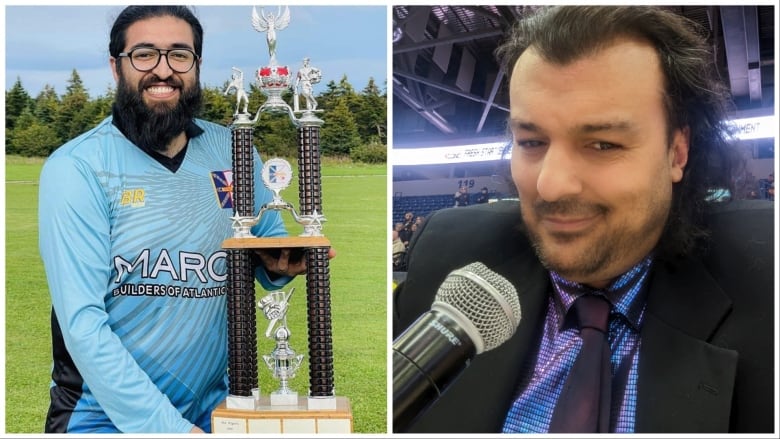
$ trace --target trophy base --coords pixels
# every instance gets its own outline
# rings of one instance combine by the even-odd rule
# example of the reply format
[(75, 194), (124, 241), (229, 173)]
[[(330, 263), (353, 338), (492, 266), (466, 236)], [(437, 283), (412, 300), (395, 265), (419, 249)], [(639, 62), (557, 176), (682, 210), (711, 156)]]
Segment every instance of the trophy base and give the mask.
[(273, 406), (297, 406), (298, 402), (298, 394), (294, 392), (292, 393), (270, 393), (270, 404)]
[(229, 238), (223, 241), (222, 247), (226, 249), (253, 249), (276, 248), (302, 248), (325, 247), (330, 247), (330, 240), (323, 236), (288, 236), (286, 237), (273, 237)]
[(353, 419), (349, 400), (345, 397), (335, 396), (336, 408), (332, 410), (312, 409), (308, 408), (307, 397), (298, 396), (297, 405), (271, 405), (270, 398), (264, 395), (260, 400), (256, 410), (228, 409), (223, 401), (212, 413), (212, 433), (219, 434), (229, 433), (234, 434), (248, 433), (255, 434), (278, 434), (282, 433), (305, 434), (323, 433), (332, 434), (341, 434), (352, 433)]
[(259, 390), (256, 394), (253, 390), (253, 396), (247, 397), (233, 395), (229, 395), (225, 402), (226, 409), (253, 410), (257, 408), (259, 400)]

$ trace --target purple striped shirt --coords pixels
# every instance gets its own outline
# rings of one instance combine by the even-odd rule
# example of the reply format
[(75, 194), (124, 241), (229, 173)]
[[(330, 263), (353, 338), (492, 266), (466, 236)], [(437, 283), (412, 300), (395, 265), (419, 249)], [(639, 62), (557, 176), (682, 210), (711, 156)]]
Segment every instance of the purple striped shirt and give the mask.
[(642, 324), (646, 299), (646, 283), (652, 263), (652, 257), (648, 256), (614, 281), (605, 290), (597, 290), (564, 279), (554, 272), (550, 272), (554, 291), (549, 300), (542, 338), (535, 364), (523, 371), (519, 395), (510, 408), (503, 426), (503, 433), (544, 433), (548, 431), (552, 414), (568, 373), (572, 366), (581, 346), (577, 328), (566, 321), (565, 316), (575, 299), (584, 294), (598, 293), (604, 295), (612, 305), (609, 320), (609, 340), (612, 351), (611, 361), (612, 381), (610, 432), (619, 433), (632, 433), (635, 427), (637, 376), (640, 343), (639, 332)]

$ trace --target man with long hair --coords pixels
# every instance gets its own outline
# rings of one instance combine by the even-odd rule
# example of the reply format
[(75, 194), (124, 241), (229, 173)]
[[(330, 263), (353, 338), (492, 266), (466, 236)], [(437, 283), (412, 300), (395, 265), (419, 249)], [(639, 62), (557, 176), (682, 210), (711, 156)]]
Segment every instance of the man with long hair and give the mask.
[[(509, 76), (510, 112), (508, 123), (512, 136), (511, 175), (519, 200), (437, 212), (428, 218), (407, 251), (408, 275), (395, 294), (394, 333), (398, 334), (429, 308), (438, 287), (450, 271), (478, 260), (515, 285), (523, 315), (515, 334), (499, 347), (476, 357), (458, 380), (410, 428), (416, 432), (657, 433), (772, 432), (774, 420), (774, 376), (773, 211), (770, 204), (757, 201), (713, 202), (710, 194), (716, 190), (729, 190), (737, 162), (730, 147), (725, 108), (726, 91), (718, 79), (709, 48), (692, 23), (677, 14), (654, 7), (545, 7), (520, 21), (496, 53)], [(602, 356), (586, 374), (583, 367), (594, 334), (600, 338)]]

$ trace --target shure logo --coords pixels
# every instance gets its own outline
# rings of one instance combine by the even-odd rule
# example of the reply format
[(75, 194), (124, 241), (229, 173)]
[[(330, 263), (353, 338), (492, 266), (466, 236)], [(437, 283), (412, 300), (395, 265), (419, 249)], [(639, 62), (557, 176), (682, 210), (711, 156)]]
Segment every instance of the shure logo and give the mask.
[(433, 320), (435, 321), (431, 321), (430, 326), (431, 326), (438, 331), (448, 339), (450, 343), (456, 346), (460, 346), (462, 344), (460, 340), (447, 328), (437, 321)]

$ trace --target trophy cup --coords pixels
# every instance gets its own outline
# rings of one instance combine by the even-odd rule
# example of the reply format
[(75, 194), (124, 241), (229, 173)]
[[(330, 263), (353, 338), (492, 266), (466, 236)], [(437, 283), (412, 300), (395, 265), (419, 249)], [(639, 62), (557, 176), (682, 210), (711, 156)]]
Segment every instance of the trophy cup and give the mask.
[(289, 405), (298, 405), (297, 392), (292, 391), (289, 387), (289, 379), (293, 378), (304, 357), (293, 350), (288, 341), (291, 335), (286, 323), (286, 317), (287, 305), (294, 288), (287, 294), (283, 291), (270, 293), (258, 302), (258, 307), (263, 310), (266, 318), (271, 320), (264, 336), (270, 339), (272, 335), (277, 344), (271, 354), (263, 356), (264, 361), (273, 374), (280, 382), (280, 387), (272, 392), (270, 396), (270, 402), (272, 406)]
[[(234, 214), (232, 218), (234, 235), (222, 243), (228, 254), (227, 298), (228, 326), (228, 362), (229, 396), (212, 414), (212, 432), (220, 433), (352, 433), (352, 414), (348, 398), (335, 396), (331, 329), (329, 264), (328, 252), (331, 242), (321, 233), (325, 218), (322, 213), (319, 141), (319, 128), (324, 122), (316, 116), (319, 111), (311, 87), (321, 80), (321, 72), (305, 59), (296, 76), (293, 109), (282, 98), (282, 93), (291, 88), (292, 76), (288, 67), (278, 63), (276, 56), (276, 31), (284, 29), (290, 22), (289, 8), (280, 9), (277, 14), (267, 14), (252, 7), (252, 25), (255, 30), (266, 33), (270, 59), (268, 64), (257, 69), (256, 84), (268, 98), (253, 117), (248, 111), (248, 99), (243, 87), (243, 72), (234, 66), (232, 79), (225, 92), (235, 88), (237, 101), (232, 126), (233, 184)], [(275, 291), (255, 302), (254, 277), (251, 255), (254, 249), (302, 248), (307, 262), (306, 277), (309, 382), (308, 396), (303, 397), (290, 389), (289, 385), (305, 355), (295, 353), (287, 323), (287, 307), (293, 292)], [(254, 216), (253, 127), (263, 113), (286, 113), (298, 130), (298, 154), (299, 212), (280, 195), (292, 180), (292, 168), (286, 160), (277, 157), (266, 161), (261, 172), (263, 183), (274, 195)], [(276, 341), (274, 350), (261, 358), (279, 382), (279, 387), (266, 396), (262, 395), (258, 386), (256, 305), (270, 322), (265, 336)], [(304, 231), (298, 236), (265, 238), (253, 236), (250, 230), (268, 210), (288, 211)], [(300, 110), (300, 95), (305, 99), (305, 110)]]

